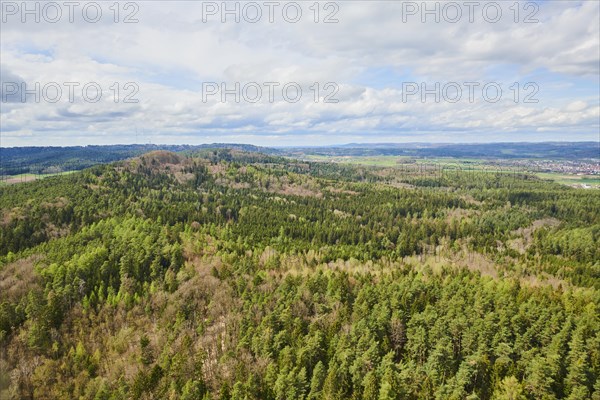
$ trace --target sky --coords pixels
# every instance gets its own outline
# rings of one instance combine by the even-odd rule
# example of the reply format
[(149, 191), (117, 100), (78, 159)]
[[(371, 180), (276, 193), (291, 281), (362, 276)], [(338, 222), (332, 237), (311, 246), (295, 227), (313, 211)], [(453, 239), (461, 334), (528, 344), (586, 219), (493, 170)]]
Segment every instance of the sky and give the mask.
[(413, 142), (600, 141), (600, 1), (373, 1), (369, 0), (313, 1), (166, 1), (28, 2), (0, 1), (0, 146), (28, 146), (149, 143), (159, 144), (248, 143), (265, 146), (327, 145), (348, 143)]

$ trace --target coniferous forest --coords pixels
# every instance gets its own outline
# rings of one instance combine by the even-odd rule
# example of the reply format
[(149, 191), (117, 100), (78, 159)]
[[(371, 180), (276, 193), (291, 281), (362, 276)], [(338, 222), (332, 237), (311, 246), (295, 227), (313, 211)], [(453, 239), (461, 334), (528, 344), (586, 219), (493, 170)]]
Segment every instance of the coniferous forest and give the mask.
[(597, 190), (574, 189), (521, 173), (371, 167), (296, 160), (232, 149), (203, 149), (183, 154), (162, 151), (33, 182), (0, 187), (0, 398), (5, 399), (202, 399), (220, 400), (357, 399), (490, 399), (501, 400), (600, 399), (600, 197)]

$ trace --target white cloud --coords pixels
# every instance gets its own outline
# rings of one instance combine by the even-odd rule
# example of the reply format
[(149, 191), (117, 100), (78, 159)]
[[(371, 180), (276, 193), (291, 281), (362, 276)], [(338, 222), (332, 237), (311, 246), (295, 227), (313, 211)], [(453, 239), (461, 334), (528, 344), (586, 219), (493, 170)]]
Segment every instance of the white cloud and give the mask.
[[(460, 23), (421, 23), (419, 14), (403, 20), (403, 2), (338, 2), (337, 24), (314, 23), (308, 3), (303, 3), (303, 19), (297, 24), (286, 23), (279, 15), (275, 23), (221, 23), (213, 17), (209, 23), (202, 23), (202, 2), (139, 2), (138, 24), (112, 23), (110, 13), (98, 25), (79, 20), (75, 23), (23, 23), (12, 17), (2, 24), (1, 55), (3, 80), (21, 78), (30, 88), (36, 83), (97, 82), (103, 89), (101, 102), (89, 103), (77, 95), (74, 102), (1, 103), (2, 145), (51, 144), (69, 144), (71, 136), (84, 141), (133, 141), (136, 129), (156, 141), (160, 138), (176, 141), (201, 141), (228, 136), (273, 144), (274, 137), (282, 144), (303, 141), (302, 134), (339, 143), (358, 137), (391, 137), (422, 132), (466, 132), (475, 135), (497, 131), (516, 133), (506, 139), (527, 139), (526, 133), (564, 129), (593, 139), (598, 132), (598, 84), (600, 52), (600, 2), (541, 2), (536, 24), (515, 23), (508, 3), (503, 3), (503, 17), (498, 23), (488, 23), (476, 12), (474, 24), (463, 18)], [(475, 103), (402, 101), (402, 81), (437, 82), (501, 82), (505, 96), (495, 105), (477, 98)], [(303, 86), (303, 100), (292, 104), (279, 100), (272, 104), (264, 98), (259, 103), (202, 101), (202, 81), (242, 82), (297, 82)], [(315, 103), (309, 86), (320, 81), (321, 97), (328, 93), (322, 86), (327, 82), (338, 83), (337, 104)], [(523, 104), (523, 83), (538, 82), (538, 104)], [(122, 103), (127, 81), (139, 85), (138, 103)], [(514, 104), (510, 88), (513, 82), (520, 82), (520, 103)], [(120, 102), (114, 102), (114, 83), (119, 85)], [(523, 8), (520, 18), (528, 13)]]

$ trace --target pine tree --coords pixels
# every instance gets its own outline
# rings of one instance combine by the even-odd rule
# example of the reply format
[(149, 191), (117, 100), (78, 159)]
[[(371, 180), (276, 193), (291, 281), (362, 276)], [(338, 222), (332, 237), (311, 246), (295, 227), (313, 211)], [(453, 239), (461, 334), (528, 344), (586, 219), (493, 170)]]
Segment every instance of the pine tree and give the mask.
[(327, 372), (326, 372), (324, 364), (320, 360), (314, 368), (312, 377), (310, 385), (310, 391), (307, 399), (319, 399), (326, 377)]
[(526, 396), (524, 394), (523, 386), (519, 382), (514, 376), (510, 376), (503, 379), (494, 392), (492, 396), (492, 400), (526, 400)]

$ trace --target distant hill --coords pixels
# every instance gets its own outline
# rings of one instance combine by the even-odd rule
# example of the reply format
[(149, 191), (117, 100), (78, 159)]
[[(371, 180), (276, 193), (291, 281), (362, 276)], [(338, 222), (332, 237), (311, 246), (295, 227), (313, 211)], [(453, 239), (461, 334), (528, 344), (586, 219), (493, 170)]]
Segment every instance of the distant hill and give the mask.
[(79, 170), (95, 165), (108, 163), (138, 156), (153, 151), (187, 152), (192, 153), (202, 150), (224, 148), (251, 152), (278, 153), (274, 150), (245, 144), (229, 144), (218, 143), (193, 146), (189, 145), (156, 145), (152, 144), (138, 145), (75, 146), (63, 147), (26, 147), (0, 148), (0, 175), (15, 175), (25, 173), (32, 173), (39, 174)]
[(0, 148), (0, 175), (14, 175), (26, 173), (40, 174), (79, 170), (95, 165), (108, 163), (138, 156), (151, 151), (165, 151), (198, 154), (210, 149), (226, 149), (277, 156), (301, 157), (305, 155), (338, 156), (407, 156), (419, 158), (445, 157), (456, 158), (505, 159), (542, 159), (565, 160), (600, 159), (600, 148), (597, 142), (549, 142), (547, 143), (502, 143), (468, 144), (394, 143), (358, 144), (318, 147), (290, 147), (277, 149), (246, 144), (234, 144), (220, 143), (197, 145), (122, 145), (55, 147), (28, 147)]
[(383, 156), (442, 157), (465, 158), (475, 158), (490, 159), (494, 158), (513, 159), (526, 158), (568, 160), (593, 159), (600, 159), (600, 144), (596, 142), (548, 142), (546, 143), (493, 143), (471, 144), (441, 144), (419, 143), (404, 143), (400, 144), (390, 143), (360, 144), (351, 144), (328, 147), (309, 147), (288, 149), (294, 154), (305, 154), (331, 156)]

